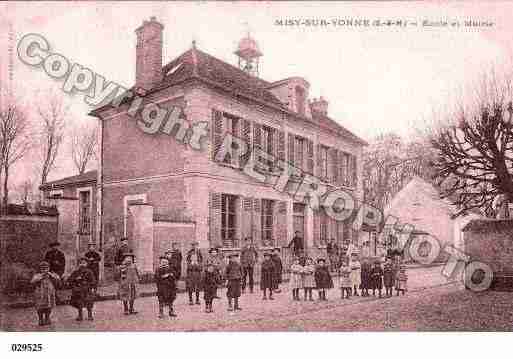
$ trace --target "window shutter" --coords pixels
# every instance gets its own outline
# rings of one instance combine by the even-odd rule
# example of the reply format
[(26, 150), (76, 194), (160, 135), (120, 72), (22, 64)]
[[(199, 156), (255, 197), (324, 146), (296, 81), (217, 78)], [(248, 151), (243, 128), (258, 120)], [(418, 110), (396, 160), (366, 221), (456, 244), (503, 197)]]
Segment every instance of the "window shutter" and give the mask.
[(251, 121), (248, 120), (243, 118), (242, 123), (241, 138), (248, 146), (246, 153), (240, 155), (240, 167), (244, 167), (247, 162), (252, 151), (251, 142)]
[(212, 160), (215, 160), (215, 157), (221, 146), (223, 141), (223, 134), (224, 130), (223, 117), (221, 111), (213, 109), (212, 112), (212, 126), (211, 124), (212, 132), (211, 130), (212, 137), (211, 141), (212, 145), (211, 152), (211, 156)]
[(351, 181), (352, 186), (356, 187), (357, 183), (357, 160), (356, 156), (352, 155), (351, 158), (352, 159), (351, 164)]
[(322, 146), (319, 144), (318, 143), (316, 147), (317, 153), (317, 172), (318, 170), (317, 176), (322, 180), (324, 180), (323, 176), (324, 170), (324, 164), (322, 160), (321, 152)]
[(261, 127), (261, 125), (257, 123), (253, 123), (253, 157), (254, 163), (258, 163), (258, 159), (259, 160), (256, 156), (256, 149), (262, 149)]
[(341, 244), (343, 240), (344, 236), (344, 225), (345, 225), (344, 221), (336, 221), (337, 229), (337, 237), (336, 235), (337, 241), (340, 245)]
[(288, 136), (288, 163), (293, 166), (294, 164), (294, 145), (295, 137), (293, 134), (289, 133)]
[(343, 183), (345, 186), (349, 186), (348, 175), (349, 177), (348, 162), (348, 155), (347, 153), (343, 153), (342, 158), (342, 166), (343, 178), (342, 176)]
[(212, 193), (211, 191), (209, 201), (209, 233), (210, 247), (214, 247), (221, 244), (221, 193)]
[(261, 200), (257, 198), (253, 198), (253, 239), (254, 243), (258, 243), (260, 246), (262, 237), (261, 234)]
[(276, 135), (277, 141), (277, 147), (276, 145), (277, 151), (277, 155), (278, 159), (284, 161), (286, 160), (285, 155), (285, 134), (283, 131), (277, 130), (277, 137)]
[(338, 172), (337, 159), (338, 161), (337, 150), (334, 148), (330, 148), (329, 151), (330, 155), (329, 164), (331, 168), (330, 169), (330, 181), (332, 184), (336, 184), (338, 180)]
[(318, 247), (320, 243), (320, 208), (318, 209), (313, 211), (313, 237), (314, 247)]
[(276, 219), (275, 224), (274, 232), (275, 242), (277, 246), (282, 247), (286, 246), (288, 242), (287, 223), (287, 201), (277, 201), (274, 207), (274, 218)]
[(241, 232), (242, 240), (252, 237), (251, 229), (252, 209), (252, 198), (248, 197), (242, 197), (241, 203), (242, 203), (240, 214)]
[(307, 151), (307, 170), (306, 172), (312, 175), (314, 175), (314, 150), (313, 143), (312, 141), (307, 139), (306, 141)]

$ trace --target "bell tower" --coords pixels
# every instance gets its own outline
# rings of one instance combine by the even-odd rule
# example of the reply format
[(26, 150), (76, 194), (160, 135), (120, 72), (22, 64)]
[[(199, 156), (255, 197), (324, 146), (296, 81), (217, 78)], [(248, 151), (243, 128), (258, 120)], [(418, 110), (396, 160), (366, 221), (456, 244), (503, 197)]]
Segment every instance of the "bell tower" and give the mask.
[(243, 38), (239, 41), (237, 49), (234, 54), (238, 56), (238, 60), (239, 68), (251, 75), (258, 77), (259, 75), (259, 58), (263, 55), (260, 51), (257, 42), (252, 38), (248, 32), (247, 36)]

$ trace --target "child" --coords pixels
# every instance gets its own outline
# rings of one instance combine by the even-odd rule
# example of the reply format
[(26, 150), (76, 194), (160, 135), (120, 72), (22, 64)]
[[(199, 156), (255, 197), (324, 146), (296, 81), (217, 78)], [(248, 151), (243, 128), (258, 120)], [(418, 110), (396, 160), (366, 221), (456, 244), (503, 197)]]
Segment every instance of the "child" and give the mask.
[(186, 284), (186, 288), (189, 296), (189, 305), (194, 305), (193, 298), (193, 292), (195, 292), (196, 305), (200, 305), (200, 295), (201, 277), (202, 269), (200, 265), (197, 260), (197, 256), (191, 256), (187, 266)]
[(293, 299), (294, 300), (300, 301), (299, 294), (300, 289), (303, 288), (302, 277), (303, 268), (304, 267), (299, 264), (299, 258), (295, 258), (292, 265), (291, 264), (290, 284), (292, 289)]
[(408, 277), (406, 273), (406, 269), (404, 265), (401, 264), (399, 268), (399, 272), (397, 273), (396, 282), (396, 291), (398, 297), (400, 291), (404, 295), (407, 290), (407, 281)]
[(221, 281), (220, 275), (213, 264), (209, 263), (206, 267), (206, 269), (203, 275), (202, 282), (202, 286), (204, 291), (205, 311), (207, 313), (212, 313), (213, 311), (212, 306), (213, 300), (216, 296), (217, 288)]
[(88, 320), (92, 321), (93, 319), (92, 311), (95, 297), (96, 277), (92, 270), (88, 268), (89, 263), (88, 259), (84, 257), (79, 260), (79, 265), (77, 269), (73, 271), (68, 279), (68, 282), (72, 288), (71, 295), (70, 304), (78, 310), (78, 315), (76, 319), (78, 321), (83, 321), (83, 308), (86, 308), (88, 313)]
[(319, 301), (327, 301), (326, 290), (333, 288), (333, 281), (327, 265), (325, 259), (321, 258), (317, 260), (318, 264), (315, 271), (315, 280), (319, 295)]
[(169, 307), (169, 317), (176, 317), (177, 315), (174, 311), (173, 304), (176, 298), (176, 286), (177, 274), (175, 269), (170, 266), (168, 257), (164, 256), (160, 256), (160, 262), (159, 267), (155, 273), (155, 281), (157, 288), (157, 294), (159, 306), (159, 318), (164, 318), (164, 307), (167, 306)]
[(344, 293), (346, 293), (346, 299), (350, 299), (352, 282), (350, 277), (351, 269), (348, 264), (348, 259), (346, 258), (342, 260), (342, 265), (340, 268), (340, 283), (341, 295), (341, 299), (344, 299)]
[(49, 271), (50, 266), (48, 262), (44, 261), (39, 264), (39, 273), (36, 273), (31, 280), (31, 284), (35, 285), (35, 293), (34, 298), (40, 326), (51, 324), (50, 317), (51, 312), (55, 304), (55, 296), (56, 288), (59, 284), (60, 280), (58, 275)]
[(306, 302), (308, 294), (308, 301), (313, 301), (313, 297), (312, 294), (313, 290), (316, 286), (315, 277), (314, 272), (315, 274), (315, 266), (311, 257), (306, 258), (302, 273), (302, 285), (304, 289), (304, 299)]
[(386, 262), (383, 269), (383, 280), (386, 292), (385, 296), (388, 297), (392, 296), (392, 294), (394, 283), (395, 277), (394, 268), (393, 266), (390, 258), (387, 258)]
[(374, 297), (376, 288), (379, 292), (379, 298), (382, 298), (382, 287), (383, 269), (382, 269), (379, 261), (376, 261), (373, 268), (371, 270), (370, 274), (371, 282), (371, 286), (373, 291), (373, 295)]
[[(227, 281), (227, 289), (228, 307), (228, 311), (239, 310), (243, 310), (239, 305), (239, 298), (241, 295), (242, 268), (237, 260), (238, 254), (230, 254), (229, 257), (229, 262), (226, 268), (225, 277)], [(232, 301), (234, 302), (234, 306), (232, 308)]]
[(118, 295), (120, 299), (123, 303), (125, 315), (133, 314), (137, 314), (137, 311), (134, 310), (134, 303), (137, 296), (137, 285), (139, 282), (139, 275), (138, 270), (134, 262), (135, 255), (129, 253), (125, 255), (121, 266), (120, 266), (118, 275), (119, 281)]
[(269, 290), (269, 299), (274, 301), (273, 294), (273, 290), (275, 287), (274, 281), (275, 279), (275, 273), (274, 262), (271, 257), (273, 256), (269, 253), (264, 253), (264, 259), (261, 265), (261, 275), (260, 286), (263, 293), (263, 300), (267, 300), (267, 290)]
[(279, 286), (282, 282), (282, 274), (283, 268), (282, 261), (280, 257), (280, 250), (279, 248), (275, 248), (273, 253), (272, 258), (274, 265), (274, 292), (279, 293), (282, 291), (279, 288)]
[(360, 284), (361, 289), (361, 293), (362, 297), (366, 297), (369, 296), (369, 291), (368, 291), (371, 287), (371, 279), (370, 275), (371, 271), (371, 265), (368, 261), (364, 261), (361, 265), (361, 286)]
[(353, 295), (358, 296), (359, 296), (357, 289), (360, 287), (361, 283), (361, 265), (358, 259), (358, 255), (356, 253), (352, 253), (351, 255), (351, 259), (349, 263), (349, 266), (351, 270), (350, 274), (350, 278), (353, 290)]

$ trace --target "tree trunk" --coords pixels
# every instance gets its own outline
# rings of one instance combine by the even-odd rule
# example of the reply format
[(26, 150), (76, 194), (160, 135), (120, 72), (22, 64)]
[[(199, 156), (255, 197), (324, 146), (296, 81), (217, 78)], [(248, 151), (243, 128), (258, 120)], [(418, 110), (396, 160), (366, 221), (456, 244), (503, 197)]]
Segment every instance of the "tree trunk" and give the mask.
[(8, 166), (4, 166), (4, 172), (3, 191), (3, 206), (5, 210), (6, 211), (7, 211), (8, 199), (8, 184), (9, 170)]

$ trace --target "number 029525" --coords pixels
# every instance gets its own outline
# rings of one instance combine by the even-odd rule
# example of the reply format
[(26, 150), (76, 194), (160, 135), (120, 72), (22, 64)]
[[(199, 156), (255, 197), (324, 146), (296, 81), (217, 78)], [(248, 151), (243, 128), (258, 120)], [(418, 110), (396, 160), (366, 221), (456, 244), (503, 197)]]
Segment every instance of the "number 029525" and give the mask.
[(16, 352), (39, 352), (43, 350), (43, 345), (41, 344), (11, 344), (11, 351)]

